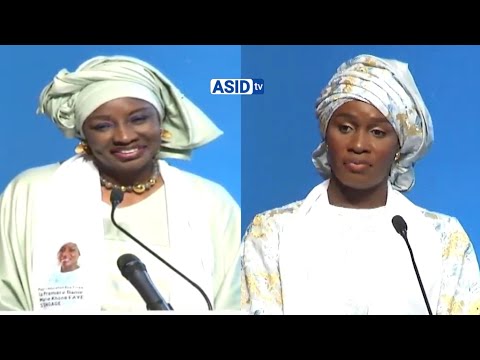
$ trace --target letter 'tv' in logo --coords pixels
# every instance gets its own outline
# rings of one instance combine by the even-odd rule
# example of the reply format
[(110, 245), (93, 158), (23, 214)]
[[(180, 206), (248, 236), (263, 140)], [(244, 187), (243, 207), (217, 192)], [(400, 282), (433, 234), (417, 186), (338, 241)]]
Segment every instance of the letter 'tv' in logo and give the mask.
[(253, 83), (253, 94), (264, 94), (264, 80), (262, 79), (252, 79)]

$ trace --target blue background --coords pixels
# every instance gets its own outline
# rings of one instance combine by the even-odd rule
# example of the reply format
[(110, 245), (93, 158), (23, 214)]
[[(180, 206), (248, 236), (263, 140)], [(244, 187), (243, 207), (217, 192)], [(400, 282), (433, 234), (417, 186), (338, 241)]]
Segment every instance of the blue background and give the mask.
[(241, 96), (215, 96), (210, 94), (210, 78), (240, 78), (240, 46), (159, 46), (155, 45), (139, 46), (74, 45), (62, 46), (19, 46), (5, 45), (0, 47), (0, 56), (3, 72), (0, 99), (2, 121), (0, 121), (3, 149), (0, 153), (0, 187), (1, 191), (14, 176), (25, 169), (63, 160), (73, 155), (77, 140), (64, 138), (62, 134), (47, 117), (36, 115), (39, 95), (44, 86), (48, 84), (59, 70), (63, 68), (73, 71), (85, 60), (98, 55), (127, 55), (139, 57), (155, 66), (162, 72), (188, 97), (197, 105), (224, 131), (224, 135), (213, 142), (193, 152), (192, 159), (188, 161), (168, 160), (172, 164), (222, 184), (240, 204), (241, 186), (240, 122)]
[(242, 96), (242, 225), (243, 231), (257, 213), (304, 198), (310, 190), (322, 180), (311, 163), (311, 154), (321, 139), (318, 124), (314, 112), (315, 100), (340, 64), (351, 57), (363, 53), (392, 58), (407, 62), (433, 118), (435, 138), (431, 151), (416, 166), (416, 184), (412, 191), (404, 194), (420, 206), (457, 217), (469, 234), (476, 250), (480, 253), (480, 222), (478, 216), (479, 192), (478, 188), (479, 170), (479, 145), (480, 119), (478, 91), (480, 80), (480, 46), (425, 46), (421, 45), (403, 46), (390, 45), (382, 46), (343, 45), (313, 46), (242, 46), (242, 78), (263, 78), (265, 83), (265, 95)]

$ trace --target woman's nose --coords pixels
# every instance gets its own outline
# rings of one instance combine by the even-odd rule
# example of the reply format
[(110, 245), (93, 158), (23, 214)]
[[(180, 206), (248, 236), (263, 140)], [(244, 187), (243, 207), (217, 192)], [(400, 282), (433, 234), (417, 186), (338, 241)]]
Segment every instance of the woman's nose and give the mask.
[(351, 140), (350, 146), (351, 150), (355, 152), (356, 153), (362, 153), (369, 150), (370, 146), (369, 140), (368, 138), (368, 134), (361, 130), (357, 130), (352, 136), (352, 142)]
[(114, 136), (114, 141), (120, 143), (129, 143), (135, 139), (136, 135), (135, 131), (128, 125), (122, 124), (119, 125), (115, 127)]

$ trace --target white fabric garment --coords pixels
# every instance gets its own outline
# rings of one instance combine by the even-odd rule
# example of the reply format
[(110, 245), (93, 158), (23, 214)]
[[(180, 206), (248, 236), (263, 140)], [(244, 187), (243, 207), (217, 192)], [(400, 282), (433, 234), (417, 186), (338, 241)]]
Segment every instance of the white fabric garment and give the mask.
[[(81, 156), (75, 156), (62, 164), (53, 176), (52, 180), (44, 190), (41, 200), (36, 203), (40, 209), (45, 209), (44, 205), (48, 203), (50, 211), (39, 211), (40, 216), (34, 221), (33, 260), (33, 288), (39, 290), (32, 292), (34, 310), (43, 309), (42, 304), (48, 303), (49, 292), (59, 290), (54, 288), (46, 291), (47, 280), (55, 269), (55, 257), (61, 245), (67, 242), (75, 242), (81, 253), (83, 281), (71, 285), (82, 292), (82, 297), (76, 300), (76, 304), (70, 304), (69, 309), (81, 311), (99, 311), (107, 282), (103, 275), (105, 271), (104, 254), (105, 249), (101, 194), (98, 171), (91, 162), (85, 161)], [(168, 166), (165, 162), (159, 161), (160, 171), (164, 180), (167, 202), (169, 211), (168, 226), (171, 249), (170, 257), (166, 260), (199, 285), (207, 294), (213, 304), (212, 274), (213, 270), (213, 249), (208, 237), (209, 229), (198, 210), (187, 207), (190, 191), (188, 182), (180, 183), (182, 178), (175, 176), (176, 169)], [(162, 294), (180, 311), (207, 311), (207, 305), (201, 294), (183, 279), (177, 276), (172, 282), (168, 293)], [(55, 311), (55, 304), (47, 309)], [(193, 210), (196, 216), (190, 216)]]
[(408, 227), (407, 235), (431, 308), (435, 309), (439, 299), (442, 269), (442, 251), (440, 238), (421, 213), (407, 198), (389, 186), (386, 206), (375, 209), (345, 209), (329, 205), (327, 192), (328, 184), (328, 179), (311, 191), (298, 211), (279, 233), (280, 246), (279, 253), (279, 270), (282, 281), (282, 295), (285, 314), (427, 314), (427, 308), (414, 269), (408, 248), (404, 240), (395, 230), (392, 224), (392, 216), (399, 215), (404, 218)]

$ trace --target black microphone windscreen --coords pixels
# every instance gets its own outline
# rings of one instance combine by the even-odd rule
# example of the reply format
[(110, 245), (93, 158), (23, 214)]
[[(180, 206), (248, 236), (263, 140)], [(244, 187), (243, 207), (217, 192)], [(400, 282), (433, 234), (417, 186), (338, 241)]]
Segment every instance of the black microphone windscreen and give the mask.
[(123, 201), (124, 195), (123, 191), (117, 188), (113, 188), (110, 195), (110, 202), (113, 204), (118, 205)]
[(139, 260), (139, 258), (132, 254), (122, 254), (117, 260), (117, 265), (119, 269), (124, 277), (128, 278), (128, 276), (134, 269), (138, 269), (142, 271), (146, 271), (145, 265)]
[(397, 233), (402, 234), (402, 233), (407, 231), (407, 225), (404, 219), (399, 215), (397, 215), (392, 218), (392, 223)]
[(131, 262), (140, 261), (135, 255), (131, 254), (122, 254), (117, 260), (117, 265), (120, 270), (127, 264)]
[(117, 260), (117, 265), (123, 275), (135, 288), (146, 303), (148, 310), (173, 310), (173, 308), (165, 301), (152, 282), (147, 272), (146, 267), (134, 254), (123, 254)]

